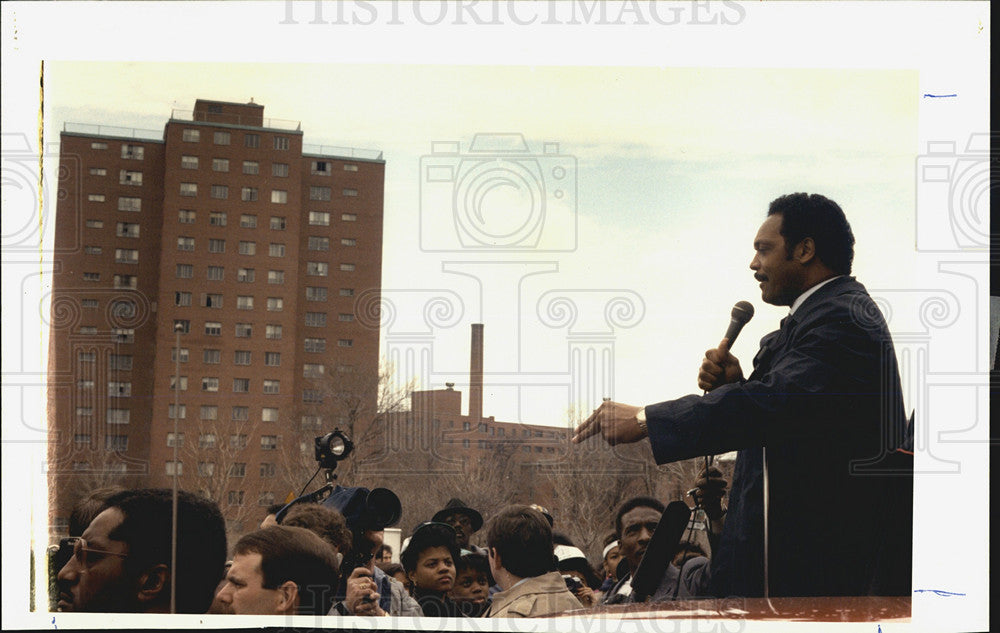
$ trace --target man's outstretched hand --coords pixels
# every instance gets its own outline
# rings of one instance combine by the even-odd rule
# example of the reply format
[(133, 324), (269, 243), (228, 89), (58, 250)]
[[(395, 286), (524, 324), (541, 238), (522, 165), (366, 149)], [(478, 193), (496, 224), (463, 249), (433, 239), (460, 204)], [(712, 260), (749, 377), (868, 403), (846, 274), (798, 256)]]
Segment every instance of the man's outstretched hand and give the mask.
[(643, 439), (647, 435), (640, 429), (636, 414), (643, 408), (609, 401), (605, 401), (594, 411), (590, 417), (576, 428), (573, 438), (573, 443), (579, 443), (594, 435), (599, 434), (611, 445), (623, 443), (632, 443)]
[(729, 349), (730, 343), (729, 339), (723, 338), (718, 347), (706, 351), (698, 376), (698, 386), (705, 391), (710, 391), (722, 385), (737, 382), (743, 379), (743, 374), (737, 358), (730, 353)]

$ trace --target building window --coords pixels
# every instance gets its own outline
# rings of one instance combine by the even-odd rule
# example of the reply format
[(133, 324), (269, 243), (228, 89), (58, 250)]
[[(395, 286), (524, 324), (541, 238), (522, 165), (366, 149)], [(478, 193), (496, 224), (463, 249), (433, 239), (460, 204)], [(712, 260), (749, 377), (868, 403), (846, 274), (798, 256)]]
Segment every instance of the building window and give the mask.
[(128, 448), (128, 435), (105, 435), (105, 450), (113, 452), (125, 452)]
[(96, 352), (91, 352), (79, 351), (78, 354), (78, 362), (91, 363), (95, 362), (96, 358)]
[(260, 478), (272, 478), (275, 476), (276, 470), (275, 464), (271, 463), (260, 463)]
[(242, 214), (240, 218), (240, 228), (257, 228), (257, 216), (250, 214)]
[(250, 338), (252, 335), (252, 324), (248, 323), (236, 323), (235, 336), (238, 338)]
[(250, 148), (260, 148), (260, 134), (254, 134), (248, 133), (244, 135), (244, 143), (245, 147)]
[(280, 391), (280, 381), (276, 380), (263, 380), (263, 393), (268, 394), (278, 394)]
[(178, 219), (179, 223), (186, 224), (193, 224), (196, 219), (196, 212), (191, 210), (178, 210)]
[(139, 253), (137, 249), (115, 249), (115, 261), (118, 263), (134, 264), (138, 263)]
[(143, 160), (144, 154), (144, 147), (140, 145), (126, 144), (122, 144), (121, 149), (121, 159), (139, 160)]
[(209, 239), (208, 248), (208, 253), (225, 253), (225, 240), (219, 239)]
[(210, 308), (223, 308), (223, 295), (216, 293), (202, 293), (202, 306)]
[(327, 263), (319, 262), (307, 262), (306, 274), (312, 276), (320, 276), (324, 277), (328, 276), (329, 265)]
[(343, 322), (352, 322), (354, 319), (354, 315), (350, 313), (340, 313), (338, 316), (338, 321)]
[(221, 350), (207, 348), (203, 350), (203, 363), (208, 364), (219, 364), (221, 361)]
[(190, 331), (190, 320), (186, 319), (174, 319), (174, 329), (177, 330), (179, 329), (180, 333), (184, 334), (188, 334)]
[(288, 198), (287, 191), (281, 190), (272, 190), (271, 195), (271, 202), (277, 204), (286, 204)]
[(221, 336), (221, 323), (217, 322), (205, 322), (205, 334), (211, 336)]
[(267, 300), (267, 311), (283, 311), (283, 298), (269, 297)]
[(222, 281), (224, 278), (224, 267), (220, 266), (207, 266), (207, 279), (211, 281)]
[(233, 393), (249, 393), (250, 387), (250, 378), (233, 378)]
[(130, 421), (130, 409), (108, 408), (106, 415), (106, 423), (110, 425), (127, 425)]
[(262, 407), (262, 422), (277, 422), (279, 417), (279, 409), (275, 407)]
[(248, 201), (258, 201), (258, 189), (251, 187), (241, 187), (241, 200), (245, 202)]
[(285, 254), (285, 245), (278, 243), (271, 243), (269, 246), (269, 256), (274, 257), (283, 257)]
[(341, 263), (339, 267), (340, 271), (349, 272), (355, 271), (355, 264), (351, 263)]
[(106, 198), (104, 194), (88, 194), (88, 201), (93, 202), (105, 202)]
[(316, 186), (310, 186), (310, 200), (317, 201), (330, 201), (332, 198), (332, 191), (330, 187)]
[(180, 195), (184, 197), (196, 197), (197, 195), (198, 187), (196, 183), (180, 183)]
[(137, 289), (137, 276), (133, 275), (115, 275), (113, 280), (114, 284), (114, 288), (121, 289)]
[(89, 434), (79, 433), (74, 435), (74, 443), (77, 448), (88, 446), (91, 442), (91, 435)]
[(308, 239), (308, 249), (316, 251), (325, 251), (329, 250), (329, 237), (310, 236)]
[(251, 268), (239, 268), (237, 275), (237, 281), (247, 283), (253, 282), (255, 279), (255, 269)]
[(290, 145), (288, 137), (279, 136), (275, 136), (273, 140), (275, 150), (288, 150)]
[(271, 216), (270, 221), (270, 228), (273, 230), (285, 230), (286, 226), (286, 218), (282, 216)]
[(128, 197), (120, 196), (118, 199), (118, 211), (135, 212), (141, 212), (141, 198), (135, 197)]
[(131, 371), (133, 367), (133, 359), (132, 355), (120, 354), (111, 354), (109, 357), (109, 370), (114, 371)]
[(168, 405), (168, 419), (186, 419), (186, 404), (180, 404), (178, 408), (173, 404)]
[(213, 158), (212, 165), (212, 170), (218, 172), (229, 172), (229, 160), (224, 158)]
[(270, 450), (275, 450), (277, 446), (277, 435), (261, 435), (261, 450), (269, 451)]
[(326, 349), (326, 339), (322, 338), (305, 338), (304, 344), (305, 346), (305, 351), (309, 353), (323, 353)]
[(94, 141), (96, 142), (91, 142), (91, 149), (100, 150), (106, 150), (108, 147), (107, 143), (103, 142), (98, 142)]
[(318, 212), (314, 211), (309, 213), (308, 218), (308, 224), (316, 226), (328, 226), (330, 222), (330, 212)]
[(308, 431), (319, 431), (322, 427), (322, 422), (320, 416), (316, 415), (302, 415), (300, 423), (302, 429)]
[(311, 174), (314, 175), (329, 176), (331, 173), (331, 164), (327, 161), (311, 161)]
[(256, 161), (243, 161), (242, 166), (242, 170), (243, 174), (251, 175), (255, 175), (259, 174), (259, 163)]
[(78, 329), (78, 333), (82, 335), (97, 335), (97, 328), (94, 326), (80, 326)]
[(251, 365), (251, 351), (245, 350), (236, 350), (234, 353), (234, 365)]
[(249, 241), (240, 241), (238, 249), (240, 254), (245, 255), (255, 255), (256, 251), (256, 246), (255, 242)]
[(237, 296), (237, 310), (253, 310), (253, 296)]
[(166, 461), (165, 464), (165, 472), (166, 476), (175, 476), (175, 475), (179, 477), (183, 475), (183, 462)]
[(227, 214), (223, 212), (209, 212), (209, 224), (212, 226), (227, 226)]
[(269, 340), (280, 340), (282, 337), (282, 325), (276, 324), (267, 324), (265, 331), (265, 338)]
[(285, 276), (284, 271), (270, 270), (268, 272), (268, 284), (283, 284), (285, 280)]
[(246, 473), (246, 463), (232, 463), (228, 473), (229, 477), (238, 478), (245, 477)]
[(353, 339), (338, 339), (338, 347), (352, 347), (353, 345)]
[[(211, 392), (217, 392), (219, 388), (219, 381), (218, 377), (202, 377), (201, 389), (202, 391)], [(203, 417), (202, 419), (207, 419)]]
[(305, 325), (309, 327), (326, 327), (326, 313), (320, 312), (307, 312), (305, 316)]
[(136, 223), (132, 223), (118, 222), (116, 226), (116, 236), (121, 237), (134, 238), (138, 238), (140, 234), (140, 225)]
[(265, 366), (280, 366), (281, 358), (281, 354), (278, 352), (265, 352), (264, 356), (265, 362)]
[(258, 506), (265, 507), (274, 504), (275, 496), (273, 492), (267, 491), (259, 494), (258, 500)]
[(215, 468), (215, 462), (198, 462), (198, 475), (201, 477), (209, 477), (213, 476)]
[(233, 406), (231, 410), (231, 420), (238, 421), (245, 421), (249, 419), (249, 407), (245, 406)]
[(182, 135), (182, 140), (185, 142), (198, 142), (200, 139), (200, 130), (188, 128), (183, 130)]
[(199, 159), (197, 156), (181, 155), (181, 169), (198, 169), (199, 165)]
[(88, 219), (85, 223), (86, 228), (100, 229), (103, 228), (103, 221), (100, 220)]
[(277, 177), (289, 177), (289, 165), (281, 163), (272, 163), (272, 176)]
[(321, 391), (309, 389), (305, 389), (302, 393), (302, 399), (304, 403), (311, 404), (322, 404), (323, 400), (323, 395)]
[(129, 344), (134, 343), (134, 328), (116, 328), (112, 330), (113, 341), (120, 344)]
[(76, 407), (76, 416), (81, 417), (89, 417), (93, 415), (93, 411), (92, 407)]
[(322, 302), (327, 300), (327, 289), (323, 287), (306, 287), (306, 297), (307, 301)]
[(244, 502), (244, 491), (228, 491), (228, 506), (242, 506)]
[(348, 222), (353, 222), (357, 221), (357, 215), (350, 213), (345, 213), (341, 215), (341, 220)]
[(91, 308), (96, 309), (98, 306), (98, 301), (95, 299), (81, 299), (81, 306), (84, 308)]
[(462, 442), (463, 448), (469, 448), (470, 446), (470, 440), (468, 439), (463, 439)]
[(195, 247), (195, 240), (193, 237), (179, 236), (177, 239), (177, 251), (194, 251)]
[(100, 281), (100, 273), (94, 272), (83, 272), (82, 275), (84, 281)]
[(344, 164), (343, 169), (345, 170), (343, 171), (357, 172), (358, 170), (358, 166), (353, 164)]
[(341, 238), (340, 242), (342, 246), (352, 247), (356, 246), (356, 239), (352, 238)]
[(228, 186), (224, 185), (212, 185), (210, 189), (210, 197), (214, 199), (228, 199), (228, 194), (229, 190)]
[(109, 381), (108, 384), (108, 397), (131, 397), (131, 382)]
[(187, 264), (177, 264), (175, 271), (175, 278), (188, 279), (193, 277), (193, 265)]
[(184, 433), (179, 433), (167, 432), (167, 447), (172, 448), (176, 445), (178, 448), (183, 447), (184, 439)]
[(354, 197), (358, 196), (358, 189), (346, 188), (342, 190), (342, 195), (348, 197)]
[(175, 305), (179, 307), (188, 307), (192, 305), (192, 292), (183, 292), (179, 291), (175, 293)]
[(219, 145), (230, 145), (231, 139), (231, 133), (226, 131), (216, 131), (213, 138), (214, 144)]
[(170, 376), (170, 385), (169, 389), (172, 391), (177, 390), (186, 391), (188, 387), (188, 376), (179, 376), (179, 380), (177, 376)]
[(205, 420), (218, 420), (218, 407), (214, 405), (201, 405), (200, 408), (200, 419)]

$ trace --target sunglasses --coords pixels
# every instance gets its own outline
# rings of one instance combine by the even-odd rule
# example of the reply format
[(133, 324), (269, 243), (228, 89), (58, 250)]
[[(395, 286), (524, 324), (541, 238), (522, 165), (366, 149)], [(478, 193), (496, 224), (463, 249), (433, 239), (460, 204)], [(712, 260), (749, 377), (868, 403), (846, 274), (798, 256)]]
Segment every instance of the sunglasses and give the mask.
[(72, 556), (81, 567), (87, 568), (98, 561), (105, 556), (118, 556), (126, 559), (128, 554), (112, 552), (108, 551), (89, 548), (86, 540), (81, 537), (68, 537), (60, 540), (60, 549), (64, 551), (72, 547)]

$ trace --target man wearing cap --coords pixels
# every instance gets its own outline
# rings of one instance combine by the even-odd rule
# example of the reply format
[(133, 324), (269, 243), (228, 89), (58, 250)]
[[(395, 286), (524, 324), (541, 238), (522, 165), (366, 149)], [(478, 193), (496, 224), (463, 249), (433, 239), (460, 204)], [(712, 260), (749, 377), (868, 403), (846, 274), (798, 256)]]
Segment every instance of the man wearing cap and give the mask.
[(451, 498), (443, 509), (439, 511), (432, 517), (431, 521), (448, 524), (455, 529), (457, 543), (460, 549), (479, 554), (487, 555), (486, 550), (470, 544), (471, 535), (479, 530), (483, 524), (483, 519), (481, 514), (473, 508), (467, 507), (459, 498)]

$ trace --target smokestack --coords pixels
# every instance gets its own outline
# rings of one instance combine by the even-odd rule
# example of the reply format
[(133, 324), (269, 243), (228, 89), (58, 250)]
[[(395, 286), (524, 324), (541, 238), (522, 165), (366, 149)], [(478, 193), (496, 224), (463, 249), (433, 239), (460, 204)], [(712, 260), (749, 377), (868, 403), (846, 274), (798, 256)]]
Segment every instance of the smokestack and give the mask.
[(472, 324), (471, 341), (470, 380), (469, 399), (469, 415), (473, 423), (477, 423), (482, 419), (483, 393), (483, 324)]

